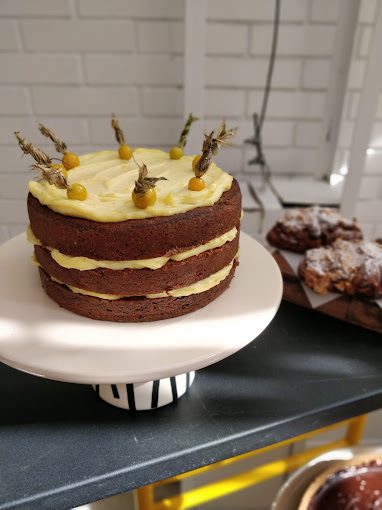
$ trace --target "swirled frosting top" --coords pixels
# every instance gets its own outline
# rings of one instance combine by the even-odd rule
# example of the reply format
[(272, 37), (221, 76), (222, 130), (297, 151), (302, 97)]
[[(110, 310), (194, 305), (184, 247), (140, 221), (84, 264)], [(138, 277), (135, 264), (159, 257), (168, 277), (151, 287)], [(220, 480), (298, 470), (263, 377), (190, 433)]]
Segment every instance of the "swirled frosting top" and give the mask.
[(80, 166), (68, 171), (68, 179), (70, 183), (78, 182), (84, 185), (88, 192), (88, 198), (83, 201), (69, 199), (65, 189), (60, 189), (44, 181), (29, 181), (29, 191), (40, 203), (61, 214), (83, 218), (100, 222), (114, 222), (132, 219), (140, 219), (158, 216), (167, 216), (186, 212), (197, 207), (210, 206), (217, 202), (223, 193), (231, 188), (233, 177), (212, 163), (203, 178), (207, 187), (201, 191), (188, 191), (188, 180), (193, 177), (192, 162), (193, 156), (185, 156), (178, 160), (171, 160), (167, 152), (156, 149), (136, 148), (133, 154), (138, 163), (146, 163), (150, 177), (166, 177), (168, 181), (159, 181), (156, 188), (157, 200), (155, 204), (145, 209), (138, 209), (132, 202), (131, 194), (138, 175), (138, 168), (133, 159), (126, 161), (119, 158), (117, 151), (108, 150), (91, 153), (80, 156)]

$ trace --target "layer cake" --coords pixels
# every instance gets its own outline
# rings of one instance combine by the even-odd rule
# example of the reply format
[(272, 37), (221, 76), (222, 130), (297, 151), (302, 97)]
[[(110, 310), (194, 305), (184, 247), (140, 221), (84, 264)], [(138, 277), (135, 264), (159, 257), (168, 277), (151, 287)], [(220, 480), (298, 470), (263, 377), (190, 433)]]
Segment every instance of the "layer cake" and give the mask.
[[(44, 178), (29, 183), (28, 208), (30, 223), (27, 237), (34, 246), (35, 261), (39, 267), (41, 282), (47, 294), (61, 306), (75, 313), (95, 319), (128, 322), (160, 320), (185, 314), (203, 307), (220, 295), (229, 285), (237, 265), (241, 210), (241, 196), (238, 184), (232, 177), (209, 160), (203, 176), (204, 189), (193, 191), (187, 184), (195, 173), (195, 157), (181, 155), (180, 159), (171, 159), (168, 152), (155, 149), (136, 148), (129, 159), (122, 159), (118, 151), (101, 151), (79, 156), (79, 164), (68, 171), (63, 185), (57, 185)], [(156, 181), (155, 203), (145, 208), (137, 207), (132, 197), (143, 167), (147, 181)], [(86, 198), (72, 199), (68, 190), (74, 188), (73, 182), (86, 189)]]

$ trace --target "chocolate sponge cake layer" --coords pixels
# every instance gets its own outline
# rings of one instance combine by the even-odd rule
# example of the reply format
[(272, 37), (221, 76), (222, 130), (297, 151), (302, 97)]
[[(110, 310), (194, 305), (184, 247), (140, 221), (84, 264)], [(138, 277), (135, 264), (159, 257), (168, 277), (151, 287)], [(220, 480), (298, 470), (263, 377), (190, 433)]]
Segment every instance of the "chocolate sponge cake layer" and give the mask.
[(199, 309), (205, 306), (218, 297), (223, 291), (227, 289), (233, 277), (237, 263), (236, 260), (228, 276), (216, 286), (204, 292), (184, 297), (171, 297), (150, 299), (143, 297), (133, 297), (110, 301), (74, 293), (64, 285), (52, 281), (45, 271), (40, 268), (40, 275), (43, 286), (48, 296), (64, 308), (74, 313), (94, 319), (117, 322), (148, 322), (180, 316)]
[(237, 181), (233, 180), (231, 189), (223, 193), (221, 197), (213, 206), (197, 207), (185, 213), (142, 219), (135, 219), (119, 222), (97, 222), (86, 219), (61, 215), (43, 205), (29, 193), (28, 200), (28, 210), (32, 231), (44, 246), (55, 248), (64, 254), (74, 256), (81, 256), (99, 260), (112, 260), (116, 261), (152, 258), (162, 256), (170, 256), (206, 243), (211, 240), (220, 236), (239, 224), (241, 213), (241, 194)]
[(113, 294), (129, 296), (140, 296), (152, 293), (158, 293), (168, 290), (184, 287), (203, 279), (219, 271), (229, 264), (237, 254), (239, 245), (239, 232), (234, 240), (219, 247), (181, 261), (170, 260), (162, 267), (156, 270), (148, 269), (132, 269), (116, 270), (101, 268), (93, 270), (80, 271), (76, 269), (67, 269), (56, 263), (48, 250), (39, 246), (35, 246), (35, 255), (42, 268), (50, 275), (60, 281), (73, 287), (105, 294)]

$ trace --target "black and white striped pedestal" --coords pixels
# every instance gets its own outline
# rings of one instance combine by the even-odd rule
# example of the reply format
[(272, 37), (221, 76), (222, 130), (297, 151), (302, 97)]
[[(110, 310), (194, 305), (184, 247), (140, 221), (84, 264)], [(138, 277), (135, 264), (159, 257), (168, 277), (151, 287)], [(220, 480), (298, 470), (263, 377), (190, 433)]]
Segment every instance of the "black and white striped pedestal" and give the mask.
[(188, 373), (158, 380), (141, 383), (120, 384), (107, 384), (93, 385), (93, 388), (101, 399), (112, 405), (125, 409), (134, 411), (155, 409), (169, 404), (176, 401), (186, 393), (193, 382), (195, 377), (195, 371)]

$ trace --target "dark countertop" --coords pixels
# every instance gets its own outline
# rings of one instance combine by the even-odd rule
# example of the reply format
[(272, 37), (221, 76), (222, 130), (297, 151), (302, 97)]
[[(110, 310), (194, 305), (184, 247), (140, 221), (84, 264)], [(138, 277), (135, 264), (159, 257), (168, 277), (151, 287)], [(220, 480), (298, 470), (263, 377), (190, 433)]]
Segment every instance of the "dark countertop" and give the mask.
[(275, 319), (261, 336), (240, 352), (224, 361), (200, 371), (188, 394), (180, 399), (178, 403), (158, 410), (130, 414), (99, 401), (90, 387), (40, 379), (0, 365), (0, 509), (63, 510), (150, 483), (279, 441), (325, 425), (382, 407), (382, 338), (379, 334), (353, 326), (291, 304), (283, 303)]

